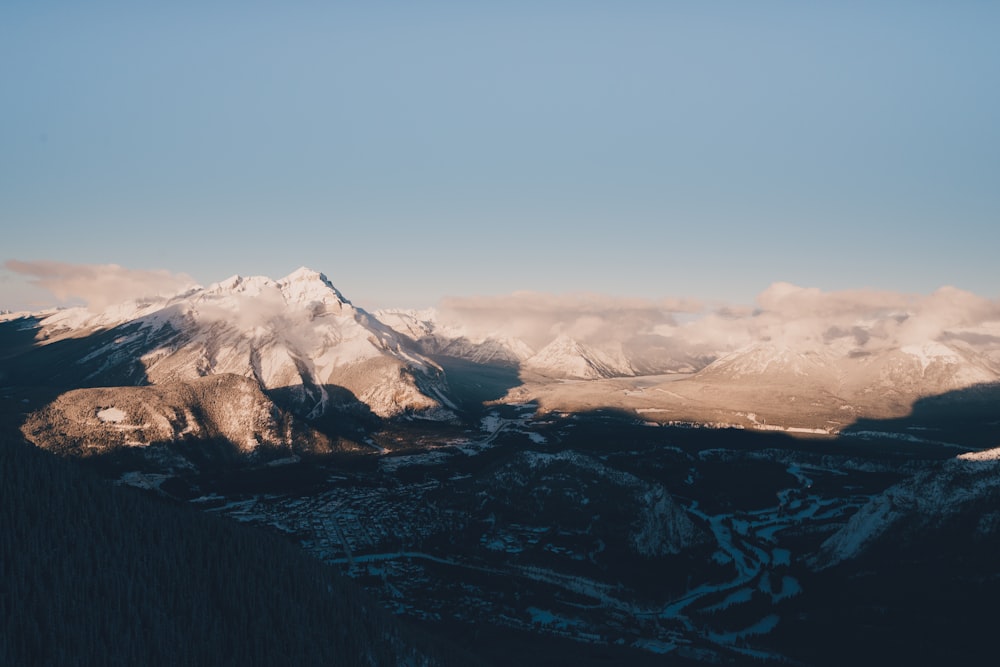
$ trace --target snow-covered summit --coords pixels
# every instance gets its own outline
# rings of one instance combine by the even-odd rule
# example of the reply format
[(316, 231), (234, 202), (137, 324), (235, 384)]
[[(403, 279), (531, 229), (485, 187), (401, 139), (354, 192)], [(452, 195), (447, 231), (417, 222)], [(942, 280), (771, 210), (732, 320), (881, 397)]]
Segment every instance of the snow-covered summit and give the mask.
[(121, 327), (123, 333), (89, 352), (83, 361), (103, 361), (98, 373), (103, 381), (113, 382), (116, 377), (142, 377), (155, 384), (191, 380), (198, 377), (228, 373), (256, 379), (264, 390), (275, 392), (313, 418), (354, 398), (377, 415), (391, 416), (406, 412), (438, 412), (448, 405), (447, 387), (440, 367), (422, 355), (406, 340), (346, 299), (321, 272), (302, 268), (277, 281), (264, 276), (234, 276), (204, 288), (197, 288), (173, 297), (122, 304), (95, 315), (76, 308), (41, 319), (40, 339), (86, 336), (98, 331)]
[(203, 291), (207, 295), (231, 295), (258, 296), (275, 290), (285, 303), (291, 305), (307, 306), (318, 303), (338, 307), (345, 305), (350, 305), (350, 301), (343, 296), (323, 273), (305, 267), (301, 267), (283, 278), (276, 280), (263, 276), (245, 276), (235, 275), (213, 284)]
[(325, 274), (305, 267), (301, 267), (277, 282), (288, 303), (306, 304), (316, 302), (327, 304), (335, 302), (342, 305), (350, 305), (350, 303), (329, 280)]

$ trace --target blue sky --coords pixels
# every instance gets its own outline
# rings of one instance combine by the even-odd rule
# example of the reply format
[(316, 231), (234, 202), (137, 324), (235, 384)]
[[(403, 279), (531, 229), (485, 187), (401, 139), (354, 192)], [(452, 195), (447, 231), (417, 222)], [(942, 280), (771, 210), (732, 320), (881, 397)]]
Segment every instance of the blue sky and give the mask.
[[(776, 280), (830, 290), (866, 287), (924, 293), (949, 284), (992, 298), (1000, 295), (1000, 39), (1000, 4), (989, 2), (745, 2), (263, 3), (258, 2), (84, 3), (6, 0), (0, 7), (0, 261), (106, 264), (185, 273), (206, 284), (236, 273), (283, 276), (302, 264), (324, 271), (347, 296), (363, 307), (428, 305), (448, 295), (586, 291), (649, 298), (676, 296), (746, 303)], [(21, 308), (53, 299), (29, 285), (29, 276), (7, 268), (0, 272), (0, 308)]]

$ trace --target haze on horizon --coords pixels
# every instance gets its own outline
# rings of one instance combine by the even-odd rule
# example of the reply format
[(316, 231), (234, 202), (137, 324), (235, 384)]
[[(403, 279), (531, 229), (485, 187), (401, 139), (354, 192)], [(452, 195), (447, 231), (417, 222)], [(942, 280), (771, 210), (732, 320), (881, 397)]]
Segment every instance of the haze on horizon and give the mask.
[(22, 310), (81, 295), (46, 291), (34, 282), (42, 265), (87, 273), (109, 300), (121, 280), (157, 276), (156, 280), (208, 284), (233, 274), (283, 276), (302, 264), (324, 271), (349, 298), (366, 309), (428, 306), (446, 297), (470, 300), (528, 290), (540, 294), (591, 293), (644, 300), (689, 299), (699, 303), (750, 305), (778, 281), (838, 294), (864, 290), (930, 295), (945, 285), (992, 300), (998, 296), (995, 250), (1000, 246), (1000, 91), (993, 84), (1000, 55), (995, 33), (1000, 5), (974, 2), (805, 6), (792, 2), (734, 3), (512, 3), (486, 8), (447, 2), (268, 6), (222, 1), (198, 7), (6, 2), (0, 10), (0, 73), (6, 85), (0, 114), (0, 308)]

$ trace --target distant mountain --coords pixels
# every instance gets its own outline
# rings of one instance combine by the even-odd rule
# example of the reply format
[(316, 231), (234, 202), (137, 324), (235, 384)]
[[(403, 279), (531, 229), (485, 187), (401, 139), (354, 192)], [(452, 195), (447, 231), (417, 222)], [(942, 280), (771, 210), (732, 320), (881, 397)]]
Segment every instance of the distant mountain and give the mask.
[(723, 356), (713, 362), (696, 374), (700, 380), (731, 384), (766, 384), (791, 385), (804, 382), (827, 385), (835, 384), (838, 379), (838, 373), (833, 356), (821, 349), (796, 349), (787, 345), (764, 342), (750, 345)]
[(449, 417), (448, 387), (440, 367), (414, 349), (410, 343), (363, 310), (352, 305), (321, 273), (303, 268), (278, 281), (263, 277), (233, 277), (205, 288), (197, 288), (171, 298), (124, 304), (95, 315), (78, 308), (48, 314), (40, 319), (37, 338), (46, 343), (83, 338), (112, 329), (114, 336), (105, 337), (74, 361), (92, 368), (86, 383), (108, 385), (175, 383), (212, 375), (232, 374), (255, 379), (263, 390), (301, 415), (315, 419), (330, 410), (360, 403), (376, 415), (387, 417), (415, 414), (427, 417)]
[[(280, 280), (236, 276), (205, 288), (196, 286), (174, 296), (124, 303), (95, 314), (81, 308), (45, 312), (29, 317), (0, 317), (0, 378), (9, 386), (49, 386), (47, 401), (76, 388), (140, 386), (177, 387), (204, 377), (233, 375), (254, 381), (268, 401), (294, 418), (303, 418), (328, 434), (350, 435), (383, 418), (453, 419), (458, 405), (473, 410), (485, 400), (537, 401), (547, 409), (579, 410), (603, 407), (633, 409), (647, 420), (720, 424), (821, 433), (838, 433), (859, 418), (891, 418), (906, 414), (917, 399), (1000, 381), (1000, 329), (984, 325), (935, 333), (920, 341), (909, 328), (904, 345), (881, 320), (807, 336), (795, 329), (784, 339), (761, 338), (729, 352), (743, 334), (725, 340), (677, 326), (669, 334), (613, 328), (619, 337), (560, 335), (538, 349), (505, 330), (485, 331), (431, 310), (382, 310), (373, 315), (351, 304), (322, 273), (303, 268)], [(171, 391), (152, 400), (163, 414), (208, 414), (181, 396), (203, 395)], [(555, 328), (550, 322), (535, 328), (536, 343)], [(617, 380), (614, 387), (600, 385), (604, 380)], [(246, 442), (252, 434), (242, 434), (235, 442)], [(177, 417), (172, 423), (194, 423)]]
[(566, 335), (561, 335), (524, 362), (523, 368), (547, 377), (585, 380), (629, 376), (633, 376), (637, 373), (625, 355), (620, 344), (613, 343), (601, 348), (584, 344)]
[(935, 341), (915, 345), (847, 349), (816, 343), (783, 344), (766, 341), (747, 346), (718, 359), (697, 373), (693, 379), (724, 386), (778, 386), (810, 392), (820, 391), (863, 405), (892, 403), (901, 406), (909, 405), (915, 399), (1000, 380), (1000, 374), (989, 359), (967, 347)]
[(450, 327), (441, 323), (436, 312), (432, 309), (419, 311), (394, 309), (376, 311), (375, 316), (398, 333), (410, 338), (425, 355), (443, 355), (463, 359), (477, 364), (516, 367), (536, 353), (527, 343), (517, 338), (498, 334), (482, 335), (471, 334), (460, 328)]
[(854, 396), (887, 395), (897, 396), (904, 400), (910, 400), (915, 396), (939, 394), (976, 385), (1000, 380), (1000, 371), (985, 357), (975, 350), (952, 343), (927, 341), (922, 343), (887, 349), (878, 352), (850, 357), (847, 364), (849, 371), (843, 382), (846, 391)]
[(592, 379), (681, 372), (690, 373), (702, 368), (715, 358), (698, 352), (687, 351), (675, 341), (655, 334), (636, 334), (619, 341), (605, 341), (599, 344), (561, 334), (537, 350), (520, 338), (496, 332), (473, 333), (460, 323), (443, 321), (435, 309), (415, 310), (387, 309), (374, 312), (377, 318), (398, 333), (411, 339), (422, 353), (460, 358), (477, 364), (521, 368), (553, 379)]

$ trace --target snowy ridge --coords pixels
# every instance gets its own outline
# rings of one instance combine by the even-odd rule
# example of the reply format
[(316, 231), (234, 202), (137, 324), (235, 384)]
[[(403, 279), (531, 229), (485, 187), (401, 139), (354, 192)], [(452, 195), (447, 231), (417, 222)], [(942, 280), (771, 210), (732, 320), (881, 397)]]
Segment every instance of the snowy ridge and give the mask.
[(516, 366), (532, 356), (534, 352), (527, 344), (517, 338), (497, 336), (490, 336), (485, 338), (471, 339), (464, 337), (454, 338), (440, 343), (436, 346), (438, 353), (465, 359), (479, 364), (494, 364)]
[(763, 342), (749, 345), (718, 359), (695, 375), (696, 380), (731, 386), (769, 385), (822, 391), (863, 406), (875, 398), (893, 397), (901, 403), (923, 396), (937, 395), (975, 385), (998, 382), (1000, 376), (991, 366), (990, 362), (975, 351), (936, 341), (898, 347), (889, 346), (863, 350), (805, 341), (794, 344)]
[(524, 362), (524, 367), (542, 375), (556, 378), (575, 379), (595, 379), (637, 375), (623, 351), (620, 344), (609, 346), (607, 350), (585, 345), (566, 335), (561, 335)]
[(986, 450), (974, 452), (968, 452), (957, 456), (957, 460), (977, 464), (984, 464), (995, 465), (1000, 464), (1000, 447)]
[(831, 366), (829, 356), (818, 350), (795, 349), (787, 345), (764, 342), (750, 345), (735, 351), (716, 360), (699, 373), (701, 379), (723, 379), (729, 381), (749, 380), (758, 383), (763, 377), (787, 382), (796, 378), (813, 378), (831, 376), (835, 373)]
[(932, 341), (921, 345), (909, 345), (901, 347), (900, 351), (906, 354), (914, 357), (920, 362), (922, 371), (926, 371), (933, 364), (957, 364), (961, 362), (961, 358), (956, 351), (939, 342)]
[[(722, 338), (684, 326), (663, 325), (670, 335), (624, 327), (586, 328), (560, 322), (533, 329), (517, 319), (516, 326), (478, 316), (444, 315), (434, 310), (381, 310), (374, 316), (349, 302), (322, 273), (302, 267), (279, 280), (258, 276), (234, 276), (205, 288), (196, 287), (172, 296), (138, 300), (93, 313), (81, 308), (52, 311), (27, 319), (26, 328), (40, 322), (39, 341), (46, 342), (101, 333), (99, 344), (80, 355), (93, 371), (87, 384), (164, 383), (226, 372), (254, 379), (283, 406), (291, 406), (297, 414), (318, 417), (332, 409), (360, 405), (383, 417), (411, 414), (442, 416), (453, 407), (444, 373), (431, 356), (455, 357), (486, 366), (504, 366), (524, 371), (531, 383), (556, 385), (553, 380), (598, 380), (694, 371), (694, 375), (659, 393), (647, 392), (640, 409), (673, 408), (676, 402), (697, 419), (720, 421), (714, 410), (764, 413), (774, 407), (765, 428), (794, 426), (831, 431), (853, 416), (900, 414), (920, 398), (1000, 381), (1000, 324), (950, 330), (916, 328), (898, 336), (891, 333), (906, 317), (859, 319), (841, 326), (795, 326), (748, 329), (746, 334)], [(592, 407), (609, 396), (595, 392), (583, 402)], [(820, 420), (817, 408), (845, 405), (847, 413), (836, 408)], [(798, 423), (795, 412), (808, 411), (809, 423)], [(765, 396), (756, 390), (763, 385), (771, 389)], [(732, 326), (724, 319), (712, 326)]]
[(821, 569), (859, 556), (900, 523), (915, 524), (926, 526), (945, 523), (949, 518), (964, 512), (975, 503), (993, 498), (1000, 490), (1000, 475), (996, 474), (1000, 461), (1000, 447), (982, 451), (961, 454), (933, 470), (923, 471), (875, 496), (855, 514), (844, 526), (825, 541), (812, 565)]
[(530, 346), (519, 338), (497, 334), (475, 334), (459, 326), (445, 324), (440, 321), (437, 311), (430, 309), (420, 310), (377, 310), (374, 316), (399, 333), (408, 337), (426, 354), (437, 354), (459, 358), (485, 365), (517, 366), (536, 353)]
[(426, 412), (441, 417), (449, 407), (448, 390), (441, 368), (407, 344), (406, 340), (343, 297), (323, 274), (303, 267), (281, 279), (237, 276), (166, 299), (123, 304), (94, 315), (80, 308), (58, 312), (42, 320), (40, 338), (83, 335), (102, 328), (121, 327), (124, 335), (88, 354), (84, 359), (104, 361), (100, 373), (110, 376), (139, 359), (147, 380), (155, 384), (190, 380), (207, 375), (232, 374), (256, 379), (264, 390), (281, 392), (300, 414), (318, 418), (332, 406), (329, 387), (343, 388), (380, 417)]

